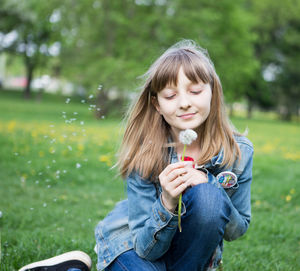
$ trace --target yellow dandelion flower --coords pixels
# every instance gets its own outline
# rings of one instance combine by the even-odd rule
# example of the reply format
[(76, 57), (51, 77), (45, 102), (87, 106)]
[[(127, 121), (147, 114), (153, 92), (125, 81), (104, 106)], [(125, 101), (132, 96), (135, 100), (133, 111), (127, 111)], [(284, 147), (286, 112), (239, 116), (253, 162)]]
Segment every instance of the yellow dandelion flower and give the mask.
[(255, 202), (255, 206), (260, 206), (261, 205), (261, 201), (260, 200), (256, 200)]
[(12, 120), (14, 121), (10, 121), (8, 124), (8, 127), (7, 128), (8, 132), (13, 132), (15, 128), (16, 124), (16, 121)]
[(31, 133), (31, 136), (34, 138), (36, 138), (38, 135), (37, 131), (35, 130), (34, 129)]
[(66, 142), (65, 141), (65, 137), (64, 136), (60, 136), (59, 138), (59, 142), (62, 143)]
[(84, 145), (80, 143), (77, 145), (77, 147), (79, 151), (83, 151), (84, 149)]
[(102, 162), (106, 163), (109, 167), (110, 165), (111, 167), (112, 163), (111, 159), (109, 155), (102, 155), (99, 157), (99, 161)]
[(39, 157), (44, 157), (45, 155), (44, 151), (39, 151)]
[(287, 195), (285, 199), (286, 199), (287, 202), (291, 201), (292, 198), (291, 195)]
[(290, 195), (291, 193), (292, 195), (295, 194), (295, 189), (293, 187), (290, 191)]
[(262, 146), (261, 151), (265, 153), (271, 153), (275, 148), (275, 146), (269, 143), (266, 143), (266, 144)]
[(296, 153), (286, 152), (284, 154), (283, 152), (283, 157), (288, 160), (292, 160), (295, 161), (300, 160), (300, 153)]

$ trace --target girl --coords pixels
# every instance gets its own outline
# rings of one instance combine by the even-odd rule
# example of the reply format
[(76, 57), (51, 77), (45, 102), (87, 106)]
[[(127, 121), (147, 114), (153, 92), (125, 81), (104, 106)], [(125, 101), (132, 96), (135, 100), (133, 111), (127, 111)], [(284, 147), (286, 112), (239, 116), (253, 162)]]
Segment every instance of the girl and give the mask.
[[(253, 147), (248, 139), (234, 131), (229, 122), (224, 109), (222, 88), (214, 67), (207, 54), (192, 41), (185, 40), (174, 45), (155, 61), (145, 75), (145, 84), (137, 101), (131, 109), (120, 152), (118, 164), (122, 176), (126, 179), (128, 199), (118, 203), (115, 208), (96, 228), (95, 232), (98, 260), (97, 269), (109, 271), (151, 271), (188, 271), (215, 270), (219, 265), (222, 257), (223, 239), (233, 241), (245, 233), (250, 222), (250, 186), (252, 179), (252, 165)], [(20, 270), (88, 270), (92, 267), (89, 257), (81, 252), (72, 252), (24, 267)], [(184, 154), (184, 145), (179, 142), (179, 132), (192, 128), (197, 134), (197, 140), (188, 145)], [(182, 193), (182, 218), (181, 223), (182, 231), (178, 231), (178, 199)], [(182, 155), (193, 162), (180, 162)]]
[[(192, 41), (184, 40), (174, 45), (155, 61), (145, 75), (145, 83), (138, 99), (131, 109), (120, 151), (118, 164), (122, 176), (126, 179), (128, 199), (117, 204), (115, 208), (95, 229), (96, 243), (95, 249), (98, 255), (97, 269), (114, 271), (123, 270), (160, 270), (179, 271), (214, 270), (221, 262), (223, 240), (233, 241), (245, 233), (250, 222), (250, 186), (252, 178), (252, 165), (253, 147), (248, 139), (234, 131), (228, 120), (225, 111), (221, 84), (213, 65), (206, 52)], [(179, 142), (179, 132), (186, 129), (192, 129), (197, 132), (198, 138), (186, 148), (185, 156), (194, 162), (180, 161), (183, 154), (184, 145)], [(178, 229), (178, 198), (182, 193), (182, 233)]]

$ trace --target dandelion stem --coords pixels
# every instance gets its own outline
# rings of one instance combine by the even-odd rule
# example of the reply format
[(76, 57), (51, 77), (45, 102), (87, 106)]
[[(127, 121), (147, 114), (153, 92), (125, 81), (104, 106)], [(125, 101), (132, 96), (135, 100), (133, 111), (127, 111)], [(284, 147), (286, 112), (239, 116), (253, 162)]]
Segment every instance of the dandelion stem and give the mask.
[[(181, 223), (181, 213), (182, 197), (182, 192), (179, 197), (178, 210), (178, 222), (179, 232), (182, 232)], [(184, 144), (183, 155), (182, 153), (181, 161), (184, 161), (184, 159), (186, 148), (186, 144)]]

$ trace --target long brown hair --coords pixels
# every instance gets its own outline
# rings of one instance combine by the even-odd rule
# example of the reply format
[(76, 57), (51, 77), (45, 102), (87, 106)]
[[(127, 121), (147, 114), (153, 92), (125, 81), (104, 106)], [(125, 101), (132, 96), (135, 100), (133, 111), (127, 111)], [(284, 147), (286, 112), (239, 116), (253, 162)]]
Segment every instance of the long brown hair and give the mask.
[(207, 119), (201, 126), (200, 133), (198, 139), (201, 149), (201, 157), (197, 160), (198, 164), (203, 164), (207, 162), (214, 156), (223, 150), (223, 158), (222, 165), (232, 165), (236, 159), (240, 157), (240, 151), (238, 146), (234, 139), (235, 130), (229, 121), (225, 110), (222, 87), (219, 78), (211, 61), (206, 51), (190, 40), (184, 40), (171, 47), (157, 59), (143, 76), (145, 82), (138, 98), (128, 111), (127, 123), (122, 143), (120, 148), (118, 164), (121, 174), (124, 178), (129, 175), (132, 171), (136, 171), (144, 178), (149, 178), (153, 181), (169, 163), (167, 143), (171, 136), (170, 126), (158, 112), (152, 102), (153, 98), (164, 88), (168, 85), (177, 85), (177, 75), (181, 66), (188, 79), (195, 83), (201, 82), (210, 84), (212, 90), (211, 109)]

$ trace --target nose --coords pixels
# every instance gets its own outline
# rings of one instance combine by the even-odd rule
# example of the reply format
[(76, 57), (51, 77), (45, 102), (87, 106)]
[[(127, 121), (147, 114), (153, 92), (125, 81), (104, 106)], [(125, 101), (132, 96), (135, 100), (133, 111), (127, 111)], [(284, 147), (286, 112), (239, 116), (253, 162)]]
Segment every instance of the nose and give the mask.
[(191, 107), (191, 103), (190, 99), (187, 94), (183, 93), (179, 96), (179, 105), (180, 109), (187, 109)]

